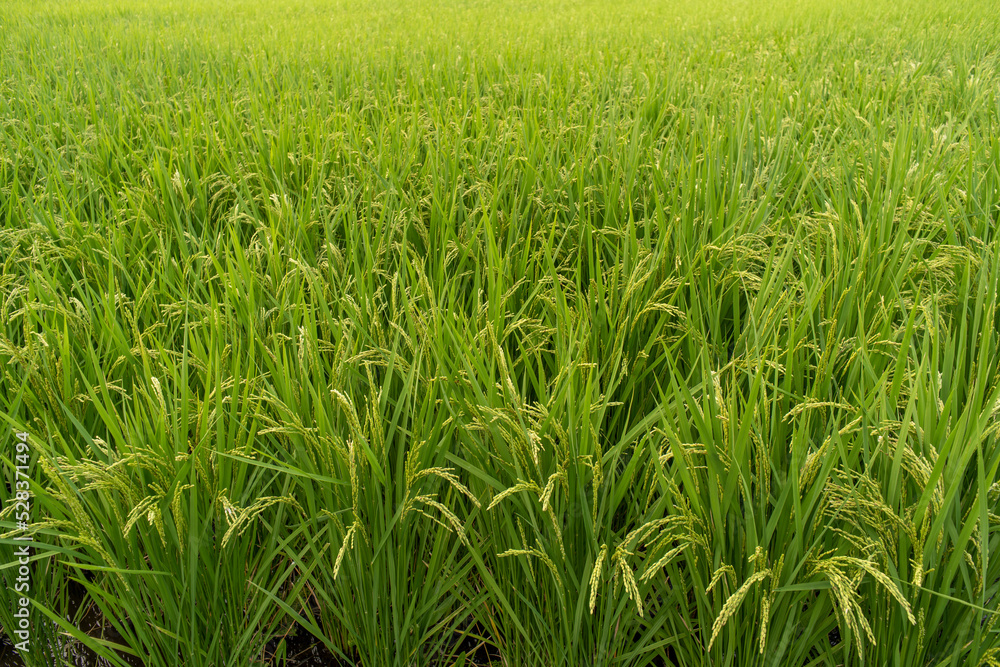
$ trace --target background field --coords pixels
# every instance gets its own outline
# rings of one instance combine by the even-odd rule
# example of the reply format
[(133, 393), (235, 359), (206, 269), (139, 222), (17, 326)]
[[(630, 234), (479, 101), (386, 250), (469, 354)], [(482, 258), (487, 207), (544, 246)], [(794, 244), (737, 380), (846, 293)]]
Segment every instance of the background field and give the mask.
[(999, 666), (1000, 512), (1000, 239), (1000, 19), (991, 3), (974, 1), (614, 2), (408, 0), (367, 2), (7, 0), (0, 8), (0, 396), (4, 511), (0, 515), (0, 627), (13, 627), (13, 435), (30, 432), (34, 458), (33, 665), (57, 664), (60, 651), (96, 651), (116, 665), (292, 665), (293, 648), (316, 641), (332, 664), (570, 666)]

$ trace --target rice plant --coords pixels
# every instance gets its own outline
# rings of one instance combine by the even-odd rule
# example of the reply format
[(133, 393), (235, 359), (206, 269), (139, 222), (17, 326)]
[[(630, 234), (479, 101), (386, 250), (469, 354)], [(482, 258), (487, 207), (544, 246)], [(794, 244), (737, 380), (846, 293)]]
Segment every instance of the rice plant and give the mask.
[[(999, 666), (1000, 512), (1000, 97), (1000, 21), (986, 1), (797, 0), (791, 3), (402, 0), (101, 1), (12, 0), (0, 8), (0, 464), (4, 478), (0, 525), (0, 635), (16, 643), (20, 536), (30, 535), (32, 651), (19, 657), (27, 665), (59, 664), (83, 649), (112, 665), (295, 665), (292, 642), (313, 641), (332, 664), (389, 666)], [(27, 465), (33, 513), (26, 527), (17, 523), (17, 465)], [(16, 433), (28, 433), (30, 462), (15, 457)]]

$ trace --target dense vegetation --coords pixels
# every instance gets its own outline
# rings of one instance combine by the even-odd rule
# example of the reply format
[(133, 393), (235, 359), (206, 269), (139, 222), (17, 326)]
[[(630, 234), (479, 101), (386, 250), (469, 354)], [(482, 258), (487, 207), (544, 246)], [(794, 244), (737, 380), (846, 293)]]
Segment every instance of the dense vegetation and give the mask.
[[(0, 626), (13, 627), (13, 432), (31, 433), (34, 506), (33, 621), (37, 638), (59, 631), (59, 642), (37, 641), (28, 664), (44, 664), (68, 642), (82, 642), (119, 665), (131, 653), (148, 667), (282, 664), (283, 635), (309, 632), (343, 662), (367, 667), (485, 663), (519, 666), (999, 666), (1000, 392), (1000, 18), (987, 1), (585, 2), (470, 0), (165, 0), (9, 0), (0, 7), (0, 407), (4, 424)], [(116, 630), (112, 641), (77, 630), (87, 608)], [(71, 586), (84, 587), (88, 604), (70, 605)]]

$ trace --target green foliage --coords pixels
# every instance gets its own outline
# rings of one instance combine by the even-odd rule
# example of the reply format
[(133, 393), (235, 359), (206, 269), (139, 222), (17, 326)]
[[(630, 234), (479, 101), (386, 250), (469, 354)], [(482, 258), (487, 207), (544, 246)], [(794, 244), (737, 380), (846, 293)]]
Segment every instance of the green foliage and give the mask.
[[(642, 2), (602, 3), (320, 0), (11, 2), (0, 9), (0, 408), (5, 430), (31, 433), (34, 554), (32, 594), (38, 666), (79, 641), (118, 665), (137, 655), (147, 667), (267, 664), (269, 645), (299, 627), (343, 661), (371, 667), (476, 665), (485, 651), (507, 666), (999, 666), (1000, 518), (1000, 96), (1000, 22), (986, 2)], [(5, 485), (0, 524), (0, 627), (13, 628), (13, 506)], [(88, 637), (67, 596), (74, 580), (121, 639)], [(13, 479), (12, 439), (0, 453), (5, 480)]]

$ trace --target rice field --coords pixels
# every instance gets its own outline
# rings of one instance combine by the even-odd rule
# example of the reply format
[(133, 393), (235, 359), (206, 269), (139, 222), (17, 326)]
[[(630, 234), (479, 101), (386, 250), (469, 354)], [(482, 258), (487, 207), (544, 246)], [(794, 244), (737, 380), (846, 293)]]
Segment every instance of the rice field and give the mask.
[[(614, 3), (501, 0), (9, 0), (0, 7), (0, 580), (4, 665), (483, 667), (1000, 667), (1000, 563), (1000, 16), (985, 0), (622, 0)], [(18, 548), (31, 536), (30, 596), (21, 602)], [(22, 606), (29, 612), (30, 651), (15, 650)], [(30, 487), (30, 520), (20, 525), (17, 481)]]

